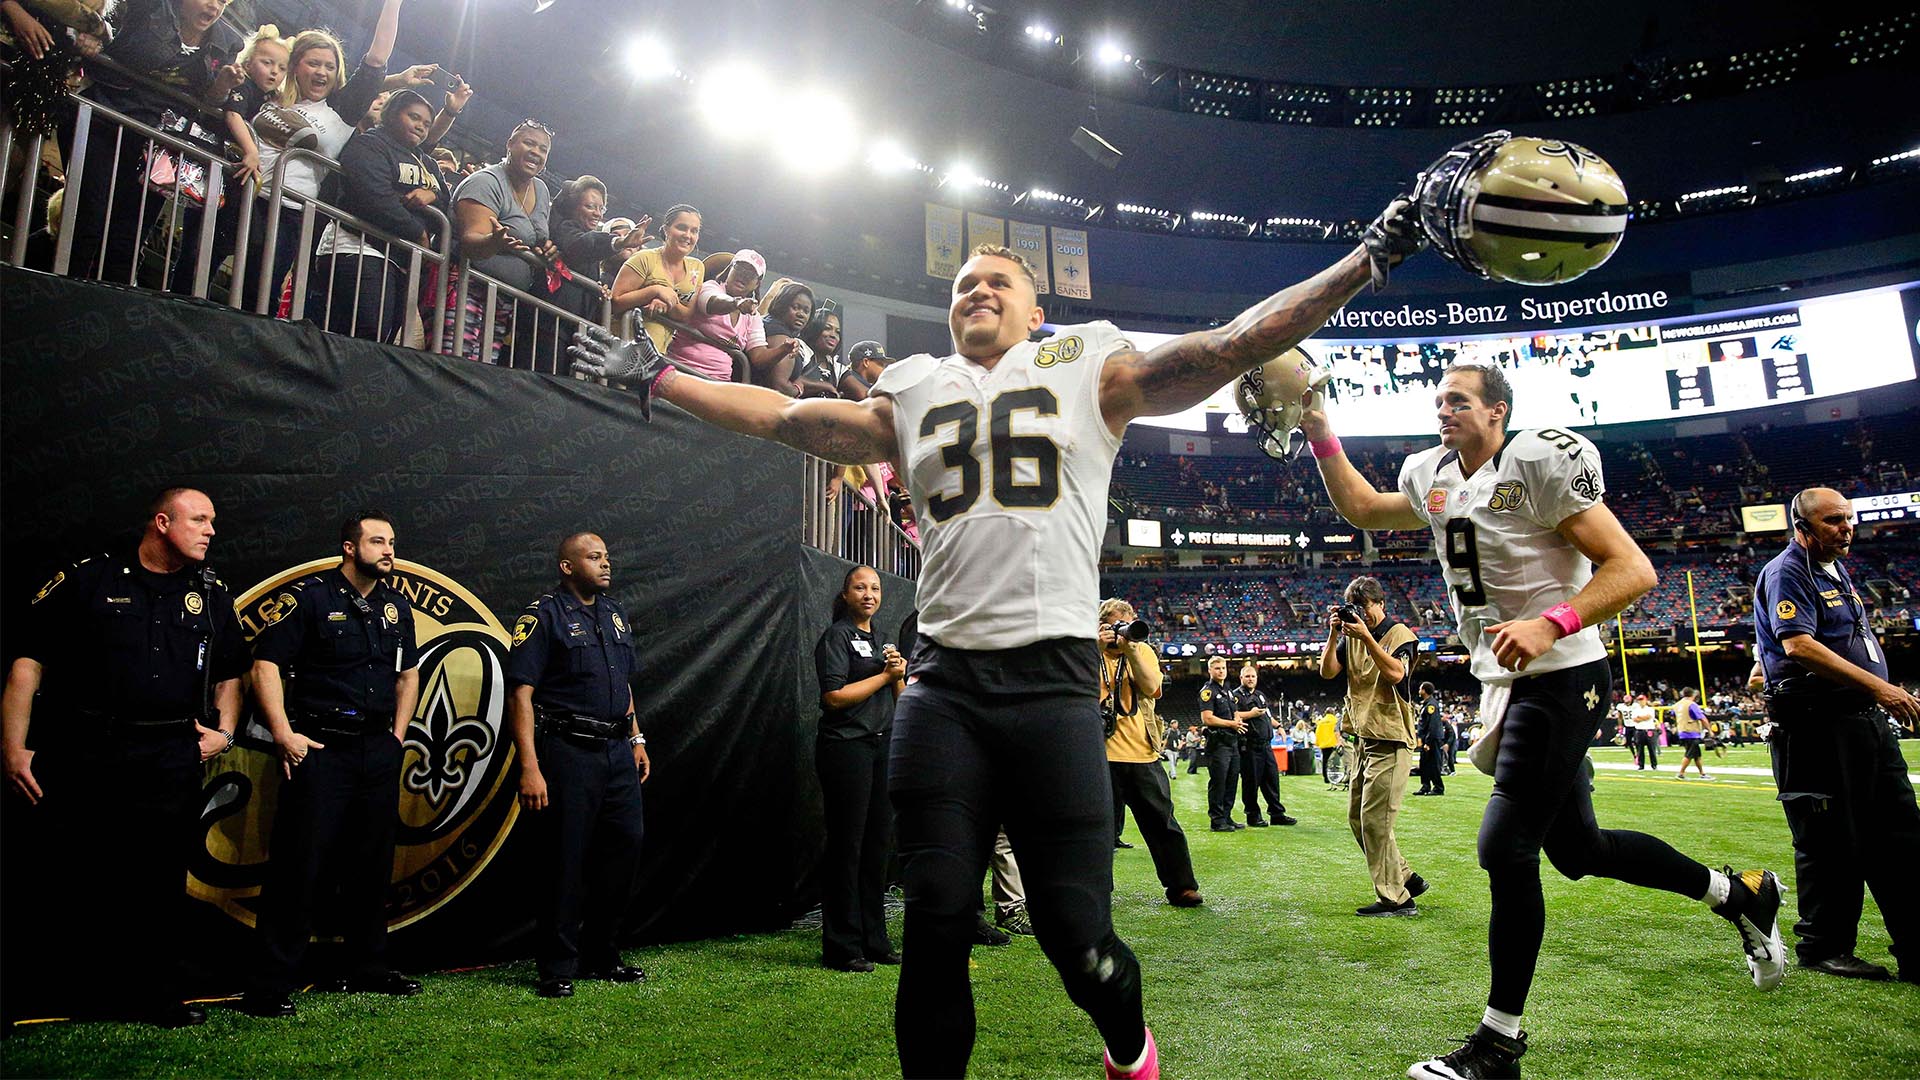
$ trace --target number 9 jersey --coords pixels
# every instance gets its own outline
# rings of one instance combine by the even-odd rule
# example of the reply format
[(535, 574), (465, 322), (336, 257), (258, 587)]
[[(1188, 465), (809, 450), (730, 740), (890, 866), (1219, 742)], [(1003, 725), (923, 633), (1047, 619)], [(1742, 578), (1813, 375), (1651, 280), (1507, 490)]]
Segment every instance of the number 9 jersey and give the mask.
[(1577, 593), (1592, 577), (1590, 561), (1556, 529), (1566, 519), (1600, 502), (1605, 491), (1598, 451), (1585, 437), (1554, 428), (1510, 434), (1504, 446), (1469, 478), (1462, 473), (1459, 453), (1438, 446), (1409, 457), (1402, 466), (1398, 488), (1432, 529), (1462, 642), (1470, 651), (1472, 675), (1482, 683), (1501, 683), (1588, 663), (1606, 656), (1597, 628), (1591, 626), (1561, 639), (1521, 673), (1503, 669), (1493, 655), (1491, 625), (1536, 617)]
[(1120, 444), (1103, 417), (1099, 398), (1100, 376), (1107, 357), (1129, 345), (1112, 324), (1097, 322), (1058, 329), (1046, 340), (1014, 345), (990, 371), (957, 354), (940, 358), (919, 354), (886, 367), (871, 392), (891, 398), (900, 461), (922, 537), (923, 571), (918, 585), (919, 631), (945, 647), (969, 650), (1006, 649), (1049, 639), (1097, 636), (1098, 559), (1113, 463)]

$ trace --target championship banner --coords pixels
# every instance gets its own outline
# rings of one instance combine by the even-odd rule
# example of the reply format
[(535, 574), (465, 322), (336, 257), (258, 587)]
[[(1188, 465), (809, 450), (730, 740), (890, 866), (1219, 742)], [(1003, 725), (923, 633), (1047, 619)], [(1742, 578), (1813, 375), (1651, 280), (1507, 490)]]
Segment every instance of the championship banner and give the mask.
[(1003, 218), (976, 212), (968, 212), (966, 216), (966, 250), (970, 252), (979, 245), (988, 244), (999, 246), (1006, 246), (1006, 222)]
[(1059, 296), (1081, 299), (1091, 299), (1091, 286), (1088, 235), (1084, 230), (1064, 229), (1056, 226), (1051, 229), (1052, 243), (1052, 278), (1054, 292)]
[(926, 275), (947, 280), (954, 278), (964, 257), (962, 212), (957, 208), (925, 203)]
[(1045, 226), (1014, 221), (1009, 224), (1010, 247), (1025, 258), (1034, 270), (1036, 291), (1040, 295), (1050, 294), (1050, 283), (1047, 230)]

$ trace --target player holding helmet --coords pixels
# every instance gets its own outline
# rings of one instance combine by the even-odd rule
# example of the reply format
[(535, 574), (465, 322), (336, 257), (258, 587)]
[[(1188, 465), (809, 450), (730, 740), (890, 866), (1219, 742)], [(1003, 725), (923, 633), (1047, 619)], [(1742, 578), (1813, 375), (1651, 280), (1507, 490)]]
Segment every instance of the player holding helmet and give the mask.
[(1415, 1080), (1517, 1077), (1526, 1044), (1519, 1022), (1544, 936), (1545, 913), (1538, 867), (1542, 851), (1567, 878), (1607, 877), (1700, 899), (1736, 925), (1755, 985), (1770, 989), (1784, 974), (1785, 955), (1776, 924), (1781, 887), (1771, 871), (1713, 871), (1649, 834), (1599, 828), (1594, 816), (1585, 752), (1611, 701), (1607, 656), (1595, 627), (1654, 586), (1653, 567), (1606, 505), (1598, 452), (1584, 436), (1554, 429), (1508, 433), (1513, 393), (1498, 366), (1454, 365), (1441, 380), (1435, 402), (1441, 444), (1406, 459), (1397, 492), (1377, 492), (1346, 457), (1323, 412), (1309, 407), (1300, 418), (1334, 507), (1354, 526), (1367, 529), (1431, 528), (1473, 674), (1483, 685), (1481, 716), (1489, 731), (1470, 753), (1476, 766), (1495, 777), (1477, 848), (1493, 894), (1489, 938), (1492, 984), (1482, 1022), (1464, 1047), (1408, 1069)]
[(1408, 200), (1397, 198), (1366, 232), (1364, 243), (1328, 270), (1269, 298), (1220, 328), (1181, 336), (1142, 354), (1106, 322), (1060, 328), (1042, 341), (1029, 340), (1044, 322), (1030, 268), (1008, 248), (977, 248), (954, 279), (948, 320), (957, 351), (944, 358), (920, 355), (889, 365), (864, 401), (794, 400), (764, 388), (702, 381), (671, 368), (642, 340), (628, 345), (590, 328), (573, 347), (576, 370), (656, 393), (706, 421), (845, 463), (894, 461), (908, 484), (925, 545), (914, 678), (899, 701), (889, 771), (906, 892), (904, 956), (895, 1013), (896, 1046), (906, 1078), (963, 1074), (975, 1036), (967, 957), (989, 849), (1002, 822), (1021, 861), (1035, 933), (1074, 1003), (1089, 1013), (1104, 1040), (1109, 1077), (1158, 1077), (1158, 1055), (1143, 1019), (1140, 964), (1111, 928), (1113, 809), (1098, 700), (1097, 565), (1112, 463), (1129, 420), (1190, 409), (1236, 376), (1291, 349), (1362, 288), (1422, 246)]

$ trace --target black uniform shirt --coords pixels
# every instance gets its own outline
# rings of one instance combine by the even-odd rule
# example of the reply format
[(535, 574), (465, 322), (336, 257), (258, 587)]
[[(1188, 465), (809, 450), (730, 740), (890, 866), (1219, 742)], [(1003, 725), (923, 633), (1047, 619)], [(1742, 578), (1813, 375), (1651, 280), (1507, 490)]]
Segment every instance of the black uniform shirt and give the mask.
[(45, 670), (42, 687), (49, 704), (104, 713), (135, 722), (207, 716), (202, 694), (212, 685), (245, 674), (251, 659), (226, 586), (204, 564), (161, 575), (141, 567), (136, 552), (122, 555), (105, 554), (79, 561), (47, 582), (30, 604), (14, 655), (38, 660)]
[(1806, 634), (1853, 664), (1884, 679), (1888, 674), (1884, 653), (1867, 620), (1864, 607), (1843, 565), (1834, 563), (1831, 575), (1814, 564), (1806, 548), (1791, 542), (1785, 550), (1762, 567), (1753, 594), (1757, 652), (1763, 668), (1769, 694), (1775, 697), (1818, 696), (1824, 705), (1870, 706), (1870, 695), (1808, 669), (1787, 656), (1784, 643), (1789, 637)]
[[(843, 618), (830, 625), (817, 641), (814, 658), (820, 688), (823, 694), (872, 677), (884, 671), (885, 665), (880, 644), (872, 631), (862, 631), (849, 620)], [(894, 703), (892, 690), (887, 686), (859, 703), (844, 709), (823, 708), (819, 726), (819, 737), (826, 739), (851, 739), (883, 733), (890, 730)]]
[(303, 578), (279, 594), (276, 614), (254, 639), (254, 658), (277, 664), (287, 679), (287, 703), (290, 710), (314, 710), (391, 721), (397, 702), (398, 674), (416, 667), (419, 661), (411, 605), (403, 594), (380, 581), (363, 599), (338, 566)]
[(1264, 711), (1270, 706), (1263, 692), (1256, 689), (1249, 690), (1242, 686), (1235, 686), (1231, 693), (1231, 711), (1226, 714), (1227, 718), (1238, 712), (1254, 709), (1263, 710), (1260, 714), (1247, 719), (1248, 729), (1244, 738), (1248, 744), (1257, 748), (1270, 746), (1272, 733), (1271, 721)]
[(516, 621), (507, 669), (509, 686), (534, 686), (533, 702), (538, 709), (586, 716), (605, 721), (617, 721), (628, 716), (635, 656), (633, 628), (618, 603), (603, 593), (590, 605), (582, 604), (564, 584), (533, 601)]
[(1428, 700), (1419, 705), (1419, 723), (1417, 729), (1417, 739), (1438, 749), (1446, 740), (1446, 726), (1441, 716), (1440, 706), (1437, 700)]
[[(1232, 720), (1232, 694), (1224, 682), (1207, 681), (1198, 693), (1201, 713), (1211, 712), (1217, 719)], [(1225, 740), (1238, 734), (1229, 730), (1206, 725), (1203, 716), (1201, 730), (1209, 748), (1213, 747), (1215, 737), (1224, 741), (1218, 745), (1225, 745)]]

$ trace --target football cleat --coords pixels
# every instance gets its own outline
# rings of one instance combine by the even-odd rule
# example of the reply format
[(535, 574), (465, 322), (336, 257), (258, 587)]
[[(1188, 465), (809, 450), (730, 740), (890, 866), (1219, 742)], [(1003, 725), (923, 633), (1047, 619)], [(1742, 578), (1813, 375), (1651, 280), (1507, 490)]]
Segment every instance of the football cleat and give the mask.
[(1521, 1073), (1518, 1059), (1526, 1052), (1526, 1033), (1513, 1037), (1505, 1036), (1481, 1024), (1466, 1041), (1464, 1045), (1445, 1055), (1414, 1064), (1405, 1074), (1412, 1080), (1519, 1080)]
[(1782, 981), (1786, 968), (1786, 955), (1777, 920), (1783, 890), (1776, 875), (1772, 871), (1750, 870), (1736, 873), (1728, 866), (1722, 869), (1729, 879), (1730, 891), (1728, 900), (1715, 910), (1739, 929), (1749, 969), (1756, 987), (1762, 990), (1772, 989)]

